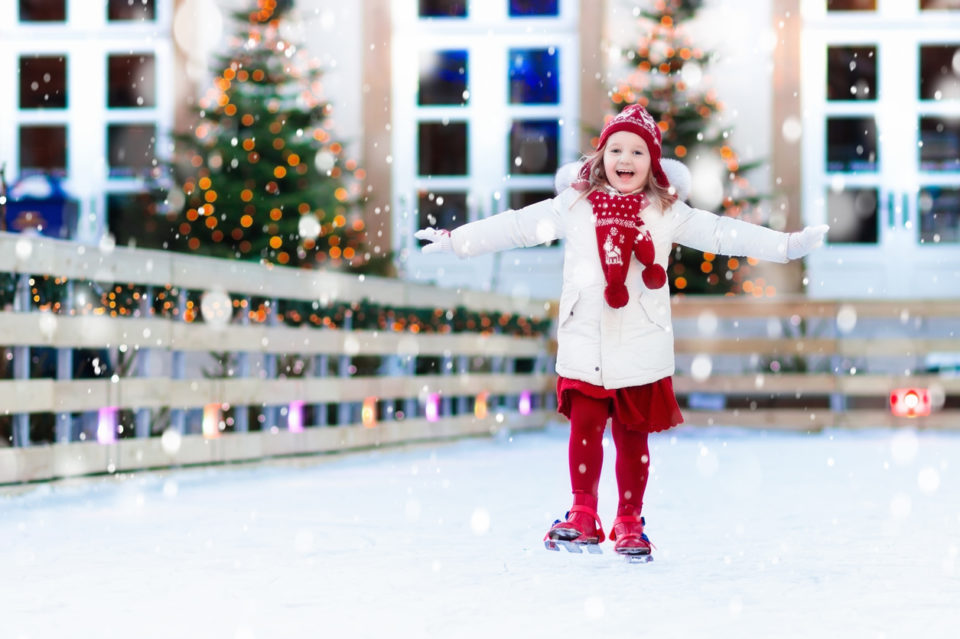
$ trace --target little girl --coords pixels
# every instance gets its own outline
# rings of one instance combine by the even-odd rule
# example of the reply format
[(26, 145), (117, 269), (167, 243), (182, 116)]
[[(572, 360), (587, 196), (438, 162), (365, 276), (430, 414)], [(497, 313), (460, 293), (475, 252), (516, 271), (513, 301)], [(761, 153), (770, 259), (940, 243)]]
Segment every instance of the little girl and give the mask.
[(546, 547), (555, 551), (560, 544), (579, 553), (581, 545), (596, 553), (605, 536), (597, 510), (603, 452), (602, 437), (609, 418), (616, 451), (615, 471), (620, 499), (610, 535), (616, 552), (641, 560), (651, 559), (651, 544), (645, 533), (642, 506), (649, 470), (648, 436), (683, 422), (673, 390), (671, 377), (675, 370), (669, 294), (665, 269), (673, 243), (716, 254), (751, 257), (778, 262), (801, 258), (822, 242), (828, 226), (808, 227), (797, 233), (783, 233), (688, 206), (680, 201), (661, 164), (661, 131), (644, 107), (631, 104), (603, 127), (596, 151), (586, 157), (575, 182), (552, 199), (461, 226), (452, 231), (429, 228), (418, 230), (415, 237), (430, 242), (422, 252), (453, 252), (461, 257), (536, 245), (564, 237), (563, 283), (559, 304), (556, 371), (559, 411), (571, 421), (568, 459), (574, 501), (564, 521), (556, 521), (544, 537)]

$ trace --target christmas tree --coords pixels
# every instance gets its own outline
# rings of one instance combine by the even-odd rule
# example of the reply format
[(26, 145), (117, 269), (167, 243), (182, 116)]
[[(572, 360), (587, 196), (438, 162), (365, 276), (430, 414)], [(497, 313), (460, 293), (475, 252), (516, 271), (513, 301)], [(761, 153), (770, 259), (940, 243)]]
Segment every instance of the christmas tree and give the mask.
[(284, 265), (361, 267), (367, 260), (363, 252), (364, 224), (356, 207), (360, 181), (365, 176), (354, 160), (344, 159), (344, 145), (333, 138), (330, 128), (331, 105), (322, 98), (321, 69), (300, 44), (284, 37), (296, 19), (291, 0), (258, 0), (250, 11), (233, 14), (237, 26), (225, 54), (217, 58), (214, 84), (199, 101), (197, 120), (189, 134), (177, 136), (174, 155), (174, 171), (184, 198), (173, 196), (175, 246), (191, 252), (222, 257), (261, 260)]
[[(742, 163), (728, 141), (730, 131), (721, 129), (713, 123), (723, 108), (713, 90), (701, 88), (705, 67), (709, 64), (710, 54), (691, 44), (681, 24), (693, 17), (703, 4), (703, 0), (655, 0), (651, 10), (634, 9), (642, 33), (636, 47), (624, 53), (633, 70), (611, 91), (611, 99), (617, 111), (634, 102), (643, 105), (659, 123), (663, 136), (663, 157), (674, 157), (685, 163), (694, 174), (693, 204), (732, 217), (752, 218), (754, 206), (761, 198), (754, 193), (744, 175), (757, 164)], [(692, 294), (772, 294), (772, 290), (749, 279), (747, 263), (752, 261), (715, 255), (676, 245), (668, 273), (673, 292)]]

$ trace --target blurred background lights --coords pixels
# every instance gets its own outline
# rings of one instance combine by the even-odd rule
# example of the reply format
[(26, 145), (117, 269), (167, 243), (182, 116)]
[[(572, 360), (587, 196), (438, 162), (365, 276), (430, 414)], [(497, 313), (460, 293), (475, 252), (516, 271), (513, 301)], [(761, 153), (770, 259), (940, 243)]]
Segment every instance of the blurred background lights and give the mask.
[(210, 439), (219, 437), (220, 433), (219, 427), (221, 415), (221, 407), (219, 403), (209, 403), (204, 406), (202, 422), (202, 433), (204, 438)]
[(712, 360), (710, 356), (706, 354), (697, 354), (694, 358), (691, 364), (690, 374), (697, 381), (703, 381), (709, 378), (712, 372)]
[(167, 428), (161, 436), (161, 447), (165, 453), (172, 456), (179, 452), (182, 442), (182, 437), (179, 432), (178, 432), (172, 428)]
[(688, 60), (683, 66), (681, 70), (681, 77), (688, 87), (692, 89), (697, 87), (703, 79), (703, 73), (701, 65), (697, 62), (693, 60)]
[(298, 224), (298, 232), (301, 239), (310, 239), (317, 238), (321, 232), (321, 224), (315, 215), (311, 213), (301, 215)]
[(931, 415), (931, 404), (929, 392), (926, 388), (902, 388), (894, 389), (890, 394), (890, 409), (892, 414), (899, 417), (908, 417), (908, 418)]
[(718, 327), (718, 318), (716, 314), (711, 311), (704, 311), (699, 314), (697, 318), (697, 326), (699, 333), (705, 336), (709, 336), (714, 334)]
[(482, 391), (476, 396), (474, 404), (474, 416), (478, 419), (483, 419), (487, 417), (488, 413), (488, 403), (489, 393), (486, 391)]
[(287, 420), (288, 430), (291, 432), (303, 432), (304, 428), (304, 402), (301, 400), (293, 400), (288, 407)]
[(232, 317), (233, 307), (231, 299), (229, 295), (223, 291), (217, 290), (205, 291), (201, 296), (200, 305), (201, 313), (205, 323), (215, 328), (222, 328), (229, 324)]
[(856, 326), (858, 318), (856, 310), (852, 305), (844, 304), (839, 307), (836, 318), (837, 329), (844, 334), (850, 333)]
[(328, 151), (319, 151), (315, 157), (315, 168), (322, 173), (326, 173), (334, 168), (336, 161), (336, 156), (332, 153)]
[(429, 393), (426, 398), (425, 407), (425, 415), (428, 422), (435, 422), (439, 421), (440, 413), (440, 397), (438, 393)]
[(116, 442), (118, 409), (115, 407), (104, 407), (99, 409), (98, 413), (97, 436), (98, 443), (103, 444), (111, 444)]
[(33, 243), (30, 237), (26, 236), (22, 236), (17, 239), (15, 246), (15, 253), (18, 259), (23, 260), (27, 260), (32, 256), (33, 250)]
[(361, 420), (364, 427), (369, 428), (375, 427), (377, 424), (377, 397), (366, 397), (363, 402), (361, 412)]
[(41, 311), (38, 321), (38, 328), (43, 336), (48, 339), (52, 339), (56, 331), (58, 322), (57, 317), (54, 313), (47, 311)]
[(690, 200), (695, 207), (707, 210), (715, 210), (721, 207), (724, 196), (724, 191), (722, 178), (726, 172), (722, 159), (709, 148), (694, 149), (693, 158), (689, 166), (692, 179), (692, 186)]
[(525, 390), (521, 392), (518, 404), (518, 410), (521, 415), (529, 415), (532, 411), (532, 399), (530, 391)]
[(202, 58), (211, 50), (218, 46), (223, 33), (223, 16), (221, 11), (214, 0), (185, 0), (177, 10), (174, 17), (173, 30), (174, 39), (179, 47), (192, 58)]

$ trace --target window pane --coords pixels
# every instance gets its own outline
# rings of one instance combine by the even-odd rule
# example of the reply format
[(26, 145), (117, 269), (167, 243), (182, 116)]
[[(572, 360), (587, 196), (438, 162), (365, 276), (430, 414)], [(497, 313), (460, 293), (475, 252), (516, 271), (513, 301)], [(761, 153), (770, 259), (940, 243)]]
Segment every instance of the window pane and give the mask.
[(558, 167), (558, 149), (559, 123), (555, 120), (525, 120), (514, 122), (511, 127), (510, 136), (510, 155), (508, 159), (508, 172), (514, 174), (554, 174)]
[(559, 15), (558, 0), (510, 0), (509, 5), (509, 14), (511, 17), (518, 16), (555, 16)]
[(467, 50), (450, 50), (446, 51), (425, 51), (420, 53), (418, 105), (465, 105), (468, 100), (468, 76), (467, 72), (468, 54)]
[(65, 108), (67, 104), (66, 58), (62, 56), (43, 57), (39, 56), (20, 57), (19, 67), (20, 71), (20, 94), (19, 105), (21, 109), (44, 108)]
[(67, 164), (67, 127), (62, 125), (22, 125), (20, 129), (19, 143), (20, 147), (19, 160), (21, 173), (44, 172), (60, 175), (66, 174)]
[(171, 229), (172, 224), (168, 219), (157, 212), (158, 200), (149, 193), (108, 193), (106, 197), (107, 221), (108, 229), (115, 239), (117, 245), (125, 246), (134, 243), (139, 247), (159, 249), (164, 248), (163, 244), (173, 236)]
[(926, 187), (920, 191), (918, 205), (920, 221), (920, 243), (960, 243), (960, 189), (956, 188)]
[(960, 10), (960, 0), (920, 0), (920, 10)]
[(509, 54), (510, 63), (509, 74), (511, 104), (555, 104), (559, 102), (559, 88), (558, 57), (556, 49), (552, 47), (547, 49), (510, 49)]
[(467, 136), (468, 128), (466, 122), (453, 122), (446, 124), (438, 122), (420, 122), (418, 136), (419, 159), (419, 175), (466, 175), (468, 166), (467, 157)]
[[(419, 229), (428, 226), (451, 230), (467, 222), (467, 194), (463, 192), (446, 192), (440, 193), (423, 191), (418, 194), (419, 218)], [(421, 247), (429, 242), (420, 240)]]
[(66, 21), (66, 0), (19, 0), (19, 19), (24, 22), (41, 21)]
[(155, 59), (151, 53), (141, 55), (108, 55), (108, 90), (107, 103), (109, 107), (156, 107), (155, 84)]
[(827, 0), (827, 11), (876, 11), (876, 0)]
[(419, 0), (419, 17), (467, 17), (467, 0)]
[(919, 90), (920, 98), (926, 100), (960, 99), (960, 45), (956, 44), (949, 45), (929, 45), (920, 47), (920, 64), (919, 71), (920, 83)]
[(846, 189), (838, 191), (830, 190), (827, 195), (827, 222), (830, 226), (827, 238), (828, 243), (844, 243), (875, 244), (878, 240), (878, 195), (876, 189)]
[(875, 100), (877, 91), (876, 84), (877, 79), (876, 66), (876, 47), (860, 47), (830, 46), (827, 50), (828, 65), (827, 74), (827, 100)]
[(871, 117), (856, 118), (844, 117), (827, 118), (827, 170), (833, 172), (873, 172), (877, 170), (877, 141), (875, 120)]
[(555, 193), (553, 191), (545, 190), (523, 191), (518, 190), (509, 192), (509, 201), (508, 205), (510, 209), (516, 210), (554, 197)]
[(108, 20), (113, 21), (138, 20), (148, 20), (152, 21), (156, 19), (155, 0), (109, 0), (108, 5)]
[(920, 118), (920, 160), (921, 170), (930, 171), (960, 171), (960, 118), (943, 118), (930, 116)]
[(152, 124), (109, 124), (107, 138), (110, 173), (111, 177), (137, 175), (149, 171), (155, 164), (156, 127)]

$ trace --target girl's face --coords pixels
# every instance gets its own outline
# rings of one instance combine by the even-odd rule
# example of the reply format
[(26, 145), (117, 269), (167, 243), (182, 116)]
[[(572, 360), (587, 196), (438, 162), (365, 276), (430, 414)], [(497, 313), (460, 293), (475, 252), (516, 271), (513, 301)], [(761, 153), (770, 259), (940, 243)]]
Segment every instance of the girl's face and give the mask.
[(608, 138), (604, 149), (603, 158), (604, 171), (610, 185), (618, 191), (625, 194), (640, 190), (646, 186), (650, 171), (651, 160), (647, 145), (641, 136), (628, 131), (617, 131)]

